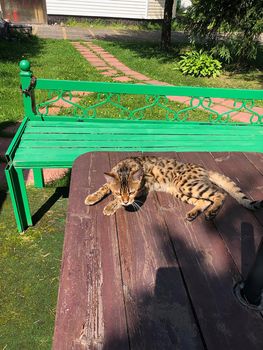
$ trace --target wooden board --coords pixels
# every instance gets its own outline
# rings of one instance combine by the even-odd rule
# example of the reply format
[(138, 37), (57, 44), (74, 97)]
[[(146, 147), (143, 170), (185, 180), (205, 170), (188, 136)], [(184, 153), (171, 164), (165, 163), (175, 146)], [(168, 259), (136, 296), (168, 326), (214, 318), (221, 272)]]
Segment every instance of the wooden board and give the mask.
[[(70, 196), (65, 236), (58, 302), (54, 336), (53, 349), (59, 350), (76, 349), (119, 349), (119, 339), (122, 343), (122, 349), (129, 349), (122, 289), (121, 273), (119, 263), (115, 217), (108, 218), (103, 215), (101, 205), (90, 207), (84, 206), (84, 199), (89, 191), (94, 191), (104, 180), (103, 171), (109, 162), (108, 155), (101, 153), (98, 162), (95, 154), (91, 154), (79, 158), (74, 172), (73, 168), (70, 190)], [(108, 307), (104, 307), (105, 302)]]
[[(171, 244), (166, 225), (161, 214), (158, 210), (155, 194), (151, 194), (140, 211), (130, 212), (126, 210), (120, 210), (116, 213), (120, 252), (126, 309), (131, 348), (136, 350), (145, 349), (203, 349), (201, 338), (185, 288), (178, 264), (176, 255)], [(110, 158), (112, 166), (123, 158), (123, 154), (111, 153)]]

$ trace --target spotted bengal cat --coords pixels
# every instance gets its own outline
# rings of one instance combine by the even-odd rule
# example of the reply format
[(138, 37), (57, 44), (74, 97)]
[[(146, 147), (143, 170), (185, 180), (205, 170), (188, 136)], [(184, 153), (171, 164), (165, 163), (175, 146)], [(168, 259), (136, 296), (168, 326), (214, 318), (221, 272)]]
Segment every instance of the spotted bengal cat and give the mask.
[(186, 218), (189, 222), (193, 220), (203, 212), (206, 219), (211, 220), (217, 215), (224, 202), (226, 196), (226, 192), (236, 199), (238, 203), (251, 210), (254, 210), (263, 207), (263, 201), (253, 201), (249, 200), (237, 185), (229, 178), (216, 172), (208, 170), (199, 165), (188, 163), (181, 163), (174, 159), (161, 157), (149, 156), (139, 156), (127, 158), (121, 161), (112, 168), (111, 172), (104, 173), (107, 182), (94, 193), (87, 196), (85, 200), (85, 205), (92, 205), (96, 203), (109, 193), (113, 194), (114, 198), (103, 210), (104, 215), (113, 215), (120, 207), (132, 205), (138, 208), (138, 198), (149, 191), (160, 191), (169, 193), (187, 203), (194, 205), (193, 209), (187, 213)]

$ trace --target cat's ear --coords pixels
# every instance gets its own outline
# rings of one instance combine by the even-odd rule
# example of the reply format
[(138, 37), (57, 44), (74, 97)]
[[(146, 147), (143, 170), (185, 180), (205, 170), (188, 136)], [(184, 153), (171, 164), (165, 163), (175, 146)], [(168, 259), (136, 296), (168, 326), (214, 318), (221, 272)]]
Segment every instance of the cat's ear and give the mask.
[(116, 181), (116, 175), (113, 173), (109, 173), (105, 172), (104, 174), (105, 178), (106, 179), (108, 183), (112, 183), (112, 182)]
[(143, 176), (143, 172), (142, 168), (139, 168), (139, 169), (132, 173), (132, 178), (134, 181), (138, 181), (141, 180), (142, 176)]

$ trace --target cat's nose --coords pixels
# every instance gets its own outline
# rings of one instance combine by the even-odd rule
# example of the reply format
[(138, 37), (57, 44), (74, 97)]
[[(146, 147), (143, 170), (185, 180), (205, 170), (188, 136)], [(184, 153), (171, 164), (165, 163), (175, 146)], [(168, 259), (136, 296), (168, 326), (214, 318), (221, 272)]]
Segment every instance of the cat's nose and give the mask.
[(126, 196), (122, 198), (123, 204), (125, 204), (125, 205), (129, 203), (129, 198), (127, 198)]

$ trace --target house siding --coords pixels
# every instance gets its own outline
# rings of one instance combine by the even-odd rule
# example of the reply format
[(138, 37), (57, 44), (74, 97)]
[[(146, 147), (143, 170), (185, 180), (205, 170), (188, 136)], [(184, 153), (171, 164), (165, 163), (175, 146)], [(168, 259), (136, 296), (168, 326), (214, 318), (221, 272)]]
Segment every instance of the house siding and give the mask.
[[(148, 4), (147, 19), (162, 19), (164, 14), (164, 8), (165, 0), (148, 0)], [(173, 12), (173, 17), (175, 17), (176, 5), (177, 1), (176, 0), (174, 1)]]
[(65, 15), (72, 16), (105, 17), (125, 18), (138, 19), (146, 19), (146, 12), (147, 0), (100, 0), (102, 1), (94, 0), (46, 0), (47, 12), (48, 15)]

